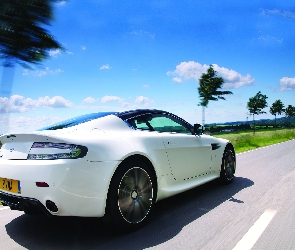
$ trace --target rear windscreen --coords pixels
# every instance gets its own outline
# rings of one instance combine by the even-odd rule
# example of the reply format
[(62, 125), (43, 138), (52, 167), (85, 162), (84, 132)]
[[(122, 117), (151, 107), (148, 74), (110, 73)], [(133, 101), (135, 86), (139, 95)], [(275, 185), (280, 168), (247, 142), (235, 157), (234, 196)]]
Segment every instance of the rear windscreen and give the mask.
[(99, 118), (104, 117), (108, 115), (116, 114), (116, 112), (101, 112), (97, 113), (94, 113), (80, 116), (63, 121), (49, 126), (43, 127), (45, 128), (38, 129), (38, 131), (49, 130), (54, 130), (66, 128), (78, 125), (79, 124), (83, 123)]

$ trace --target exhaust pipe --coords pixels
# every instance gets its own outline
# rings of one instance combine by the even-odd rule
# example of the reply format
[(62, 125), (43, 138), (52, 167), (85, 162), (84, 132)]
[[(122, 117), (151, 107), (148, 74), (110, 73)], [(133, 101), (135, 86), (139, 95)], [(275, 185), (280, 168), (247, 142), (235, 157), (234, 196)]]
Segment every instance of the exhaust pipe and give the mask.
[(46, 208), (50, 211), (55, 213), (58, 212), (58, 209), (56, 205), (53, 201), (47, 200), (46, 203)]

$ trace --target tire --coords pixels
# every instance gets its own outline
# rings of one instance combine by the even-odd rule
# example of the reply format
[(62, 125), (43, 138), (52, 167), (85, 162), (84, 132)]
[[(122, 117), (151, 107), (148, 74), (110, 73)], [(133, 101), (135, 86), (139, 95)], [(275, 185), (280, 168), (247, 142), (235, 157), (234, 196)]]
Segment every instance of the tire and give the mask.
[(156, 199), (156, 178), (154, 172), (148, 165), (141, 161), (137, 160), (130, 160), (121, 164), (116, 171), (111, 181), (108, 194), (106, 212), (106, 220), (120, 230), (129, 231), (135, 230), (143, 226), (148, 221)]
[(222, 160), (220, 176), (220, 180), (222, 184), (228, 184), (232, 182), (233, 181), (236, 168), (236, 159), (234, 150), (232, 146), (233, 145), (227, 145), (224, 151)]

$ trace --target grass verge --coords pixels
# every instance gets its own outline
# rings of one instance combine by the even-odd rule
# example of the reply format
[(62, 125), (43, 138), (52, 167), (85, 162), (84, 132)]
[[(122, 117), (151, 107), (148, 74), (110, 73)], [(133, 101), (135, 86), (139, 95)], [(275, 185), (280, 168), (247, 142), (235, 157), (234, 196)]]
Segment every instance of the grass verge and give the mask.
[(266, 146), (278, 143), (287, 141), (293, 139), (295, 139), (295, 129), (283, 129), (281, 130), (257, 131), (254, 136), (253, 131), (245, 132), (226, 133), (222, 134), (214, 135), (213, 136), (230, 140), (233, 144), (237, 153), (240, 153), (245, 151), (252, 150), (257, 148)]

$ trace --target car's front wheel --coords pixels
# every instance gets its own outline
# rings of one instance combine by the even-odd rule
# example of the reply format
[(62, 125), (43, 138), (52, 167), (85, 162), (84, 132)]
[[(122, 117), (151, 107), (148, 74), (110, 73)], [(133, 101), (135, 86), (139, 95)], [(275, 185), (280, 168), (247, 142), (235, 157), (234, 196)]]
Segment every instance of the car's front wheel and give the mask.
[(232, 182), (233, 181), (236, 168), (236, 159), (234, 150), (232, 146), (231, 145), (227, 145), (224, 151), (221, 167), (220, 178), (221, 183), (226, 184), (228, 184)]
[(118, 225), (121, 229), (128, 230), (133, 230), (142, 226), (149, 218), (155, 202), (156, 194), (156, 179), (153, 170), (144, 162), (137, 160), (133, 160), (122, 163), (116, 171), (112, 179), (110, 186), (107, 200), (106, 215), (112, 223)]

